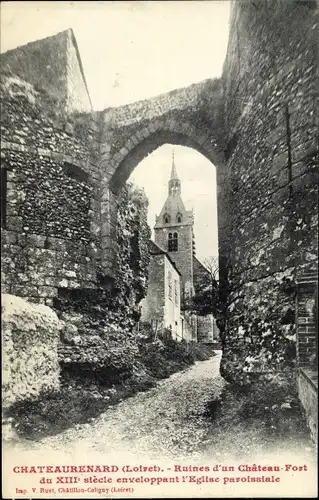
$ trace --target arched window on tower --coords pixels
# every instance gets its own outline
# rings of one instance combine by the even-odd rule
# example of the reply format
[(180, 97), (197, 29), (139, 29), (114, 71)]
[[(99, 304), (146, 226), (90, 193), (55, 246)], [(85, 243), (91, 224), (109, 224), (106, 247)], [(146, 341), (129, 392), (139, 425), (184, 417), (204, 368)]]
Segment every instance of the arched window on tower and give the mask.
[(169, 233), (168, 238), (168, 251), (170, 252), (177, 251), (178, 249), (178, 235), (175, 231), (175, 233)]
[(163, 218), (164, 222), (164, 224), (166, 224), (170, 223), (170, 221), (171, 219), (169, 214), (165, 214)]
[(182, 215), (181, 214), (177, 214), (177, 218), (176, 216), (177, 220), (177, 222), (180, 223), (182, 222)]

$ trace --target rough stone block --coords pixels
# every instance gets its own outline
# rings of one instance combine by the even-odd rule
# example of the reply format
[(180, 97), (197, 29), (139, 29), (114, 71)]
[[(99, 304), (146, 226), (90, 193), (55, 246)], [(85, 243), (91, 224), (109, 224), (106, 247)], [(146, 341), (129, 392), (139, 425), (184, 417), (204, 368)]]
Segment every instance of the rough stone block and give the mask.
[(11, 295), (3, 294), (2, 299), (2, 341), (4, 370), (2, 384), (4, 409), (8, 407), (17, 401), (35, 399), (44, 391), (59, 391), (59, 368), (57, 350), (60, 329), (61, 325), (56, 313), (46, 306), (32, 304), (21, 298)]
[(49, 286), (39, 286), (38, 288), (38, 292), (39, 296), (44, 298), (48, 297), (53, 297), (57, 295), (57, 290), (55, 287)]
[(105, 250), (112, 248), (112, 247), (114, 243), (109, 235), (106, 235), (102, 237), (101, 242), (101, 247), (102, 251)]

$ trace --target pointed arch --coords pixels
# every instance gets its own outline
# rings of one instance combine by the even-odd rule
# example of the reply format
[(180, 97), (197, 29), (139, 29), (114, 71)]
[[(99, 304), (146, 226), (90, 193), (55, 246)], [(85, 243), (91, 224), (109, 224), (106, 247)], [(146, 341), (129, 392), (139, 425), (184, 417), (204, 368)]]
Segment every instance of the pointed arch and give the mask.
[(183, 216), (179, 211), (176, 216), (176, 222), (178, 223), (182, 223), (183, 219)]
[(177, 123), (173, 121), (165, 120), (156, 120), (143, 129), (136, 132), (126, 143), (112, 158), (109, 166), (112, 172), (113, 172), (109, 181), (110, 189), (115, 193), (120, 190), (138, 164), (147, 156), (164, 144), (174, 144), (189, 147), (201, 153), (217, 167), (225, 166), (225, 158), (224, 151), (218, 146), (217, 141), (212, 135), (210, 129), (199, 129), (187, 122), (183, 123)]
[(163, 223), (165, 224), (169, 224), (171, 222), (171, 218), (170, 214), (166, 213), (165, 213), (163, 217)]

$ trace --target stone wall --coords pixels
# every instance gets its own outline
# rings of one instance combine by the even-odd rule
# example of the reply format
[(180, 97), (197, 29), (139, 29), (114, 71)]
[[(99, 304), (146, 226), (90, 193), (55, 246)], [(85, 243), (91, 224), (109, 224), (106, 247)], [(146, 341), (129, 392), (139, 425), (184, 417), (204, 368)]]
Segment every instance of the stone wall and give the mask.
[(296, 279), (297, 283), (296, 300), (296, 323), (297, 345), (297, 359), (299, 367), (304, 366), (316, 370), (318, 361), (317, 359), (318, 337), (318, 272), (316, 272), (305, 274), (297, 275)]
[(150, 257), (149, 248), (149, 243), (151, 231), (147, 223), (148, 200), (143, 189), (136, 186), (128, 182), (122, 189), (118, 198), (117, 213), (117, 224), (115, 230), (116, 256), (114, 263), (114, 269), (115, 273), (114, 286), (112, 290), (113, 302), (113, 310), (116, 314), (123, 324), (132, 328), (136, 323), (140, 314), (139, 302), (146, 296), (148, 283), (148, 269)]
[(298, 375), (297, 384), (298, 382), (298, 390), (299, 398), (303, 407), (306, 419), (312, 439), (316, 444), (317, 442), (318, 430), (317, 426), (318, 422), (318, 375), (316, 380), (314, 380), (312, 372), (305, 368), (299, 370)]
[(67, 115), (62, 107), (56, 108), (51, 96), (34, 88), (31, 84), (14, 76), (3, 74), (1, 82), (2, 109), (1, 120), (2, 148), (1, 153), (1, 176), (3, 189), (2, 236), (2, 274), (3, 291), (51, 305), (60, 288), (94, 287), (96, 278), (96, 260), (99, 255), (99, 172), (96, 162), (98, 147), (96, 139), (96, 126), (91, 115)]
[(165, 287), (165, 296), (164, 319), (164, 327), (171, 330), (173, 339), (181, 340), (182, 336), (181, 323), (180, 296), (180, 275), (176, 269), (175, 265), (166, 257), (165, 260), (165, 277), (164, 281)]
[(16, 76), (32, 85), (37, 90), (42, 89), (55, 100), (55, 105), (66, 109), (70, 112), (91, 112), (92, 108), (83, 70), (75, 38), (72, 30), (69, 29), (56, 35), (37, 41), (31, 42), (25, 45), (1, 54), (1, 71)]
[[(318, 11), (316, 1), (269, 0), (264, 2), (234, 2), (232, 6), (229, 45), (221, 79), (207, 81), (148, 100), (94, 114), (81, 112), (87, 105), (85, 81), (75, 42), (70, 31), (17, 49), (2, 56), (3, 177), (7, 176), (7, 199), (3, 238), (4, 269), (5, 279), (4, 290), (50, 304), (60, 287), (72, 289), (95, 287), (97, 263), (102, 274), (117, 278), (117, 214), (120, 191), (133, 169), (148, 154), (166, 142), (194, 147), (217, 166), (217, 179), (220, 273), (226, 317), (222, 372), (228, 380), (239, 380), (250, 372), (278, 369), (288, 360), (293, 364), (295, 323), (294, 286), (296, 270), (311, 268), (317, 257), (317, 222), (318, 110)], [(59, 210), (64, 204), (69, 224)], [(35, 195), (34, 183), (40, 186)]]
[(2, 374), (3, 406), (6, 411), (14, 402), (35, 399), (43, 392), (53, 392), (59, 390), (59, 367), (57, 350), (61, 327), (57, 315), (47, 306), (31, 304), (19, 297), (5, 294), (1, 296), (2, 302), (2, 349), (4, 368)]
[(298, 395), (303, 408), (312, 439), (317, 443), (318, 401), (318, 361), (317, 357), (318, 345), (318, 287), (317, 272), (297, 274), (296, 303), (296, 317), (297, 351), (298, 372), (297, 377)]
[(317, 261), (317, 224), (318, 108), (315, 104), (318, 94), (318, 11), (316, 2), (270, 0), (266, 2), (235, 2), (232, 7), (229, 45), (222, 78), (225, 92), (225, 128), (227, 132), (227, 161), (225, 194), (228, 207), (227, 229), (220, 235), (225, 254), (228, 248), (228, 268), (230, 293), (222, 372), (229, 379), (238, 378), (244, 366), (246, 371), (261, 371), (271, 368), (278, 369), (285, 360), (286, 347), (292, 342), (294, 326), (294, 282), (297, 269), (311, 267)]
[(69, 113), (76, 112), (88, 112), (92, 111), (92, 106), (90, 97), (78, 49), (77, 43), (72, 30), (70, 28), (67, 32), (67, 46), (66, 50), (67, 54), (67, 110)]

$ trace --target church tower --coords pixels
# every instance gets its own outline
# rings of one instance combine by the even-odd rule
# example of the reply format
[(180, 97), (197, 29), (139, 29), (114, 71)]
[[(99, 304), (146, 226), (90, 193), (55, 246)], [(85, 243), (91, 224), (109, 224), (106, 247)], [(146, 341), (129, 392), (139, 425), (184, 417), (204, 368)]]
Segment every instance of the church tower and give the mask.
[(175, 164), (174, 153), (173, 153), (171, 174), (168, 186), (168, 196), (160, 213), (156, 220), (154, 231), (155, 243), (166, 251), (174, 262), (181, 275), (182, 287), (182, 296), (192, 295), (194, 290), (193, 270), (194, 236), (193, 228), (194, 224), (193, 211), (186, 211), (181, 195), (181, 182), (178, 176)]

